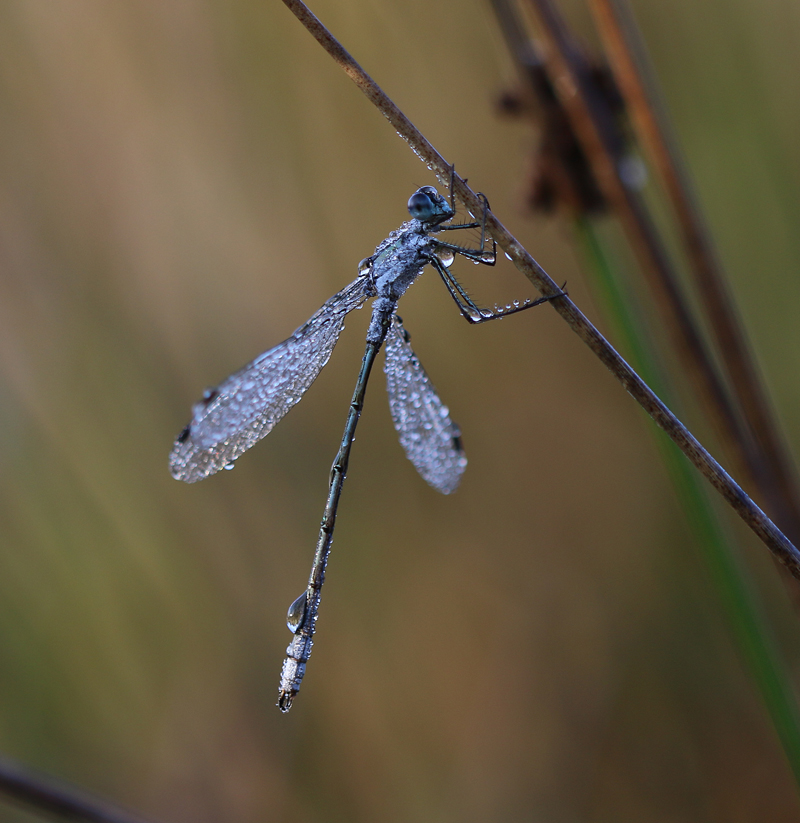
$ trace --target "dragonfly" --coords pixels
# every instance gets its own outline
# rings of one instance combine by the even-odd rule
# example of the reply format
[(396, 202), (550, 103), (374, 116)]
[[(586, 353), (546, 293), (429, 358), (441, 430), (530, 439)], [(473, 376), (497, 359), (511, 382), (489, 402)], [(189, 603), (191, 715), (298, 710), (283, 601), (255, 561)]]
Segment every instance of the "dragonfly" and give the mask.
[[(431, 186), (420, 187), (407, 202), (411, 219), (389, 234), (359, 266), (357, 278), (330, 299), (286, 340), (267, 351), (213, 389), (208, 389), (194, 406), (190, 423), (178, 435), (169, 459), (172, 477), (191, 484), (222, 470), (232, 468), (235, 460), (269, 432), (301, 398), (327, 363), (349, 313), (373, 297), (372, 312), (366, 336), (366, 346), (340, 444), (330, 472), (329, 489), (307, 587), (288, 609), (287, 624), (293, 636), (281, 670), (278, 707), (287, 713), (300, 687), (312, 649), (323, 585), (341, 493), (372, 367), (382, 346), (385, 350), (385, 371), (392, 419), (407, 457), (427, 483), (443, 494), (455, 492), (467, 464), (460, 432), (411, 347), (409, 337), (396, 310), (401, 297), (429, 264), (440, 276), (462, 315), (473, 325), (504, 317), (562, 296), (565, 292), (488, 309), (478, 307), (449, 269), (457, 256), (491, 267), (497, 262), (496, 243), (486, 236), (487, 199), (482, 194), (483, 216), (455, 223), (456, 210), (451, 181), (449, 200)], [(477, 238), (472, 245), (458, 239), (469, 235)]]

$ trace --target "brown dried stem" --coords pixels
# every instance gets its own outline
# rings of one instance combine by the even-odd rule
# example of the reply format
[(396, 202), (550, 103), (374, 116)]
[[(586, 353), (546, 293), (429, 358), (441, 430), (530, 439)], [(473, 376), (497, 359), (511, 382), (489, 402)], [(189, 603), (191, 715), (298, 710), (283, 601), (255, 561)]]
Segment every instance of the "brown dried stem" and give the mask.
[[(629, 393), (667, 434), (781, 562), (785, 565), (796, 578), (800, 579), (800, 553), (773, 523), (714, 459), (616, 351), (567, 296), (560, 296), (552, 301), (553, 307), (606, 366)], [(282, 0), (387, 119), (420, 158), (443, 180), (450, 181), (452, 168), (300, 0)], [(517, 267), (543, 295), (559, 295), (559, 288), (544, 270), (490, 211), (487, 215), (487, 228)], [(455, 194), (476, 214), (484, 209), (483, 203), (458, 175), (453, 175)]]
[[(606, 101), (599, 96), (586, 61), (567, 31), (566, 26), (551, 0), (528, 0), (545, 53), (544, 65), (556, 93), (584, 150), (599, 186), (610, 206), (619, 218), (653, 292), (676, 351), (697, 395), (713, 422), (725, 453), (741, 476), (771, 504), (763, 459), (716, 369), (712, 355), (695, 320), (659, 235), (639, 195), (623, 178), (621, 172), (622, 153), (617, 128)], [(784, 507), (774, 504), (770, 507), (784, 515)]]
[(661, 178), (672, 205), (691, 268), (694, 283), (703, 305), (720, 354), (743, 413), (769, 469), (761, 483), (765, 496), (795, 539), (800, 532), (800, 498), (796, 475), (759, 376), (726, 284), (726, 278), (695, 200), (689, 180), (668, 129), (654, 104), (654, 87), (641, 44), (641, 38), (630, 14), (619, 0), (588, 0), (616, 80), (639, 140)]

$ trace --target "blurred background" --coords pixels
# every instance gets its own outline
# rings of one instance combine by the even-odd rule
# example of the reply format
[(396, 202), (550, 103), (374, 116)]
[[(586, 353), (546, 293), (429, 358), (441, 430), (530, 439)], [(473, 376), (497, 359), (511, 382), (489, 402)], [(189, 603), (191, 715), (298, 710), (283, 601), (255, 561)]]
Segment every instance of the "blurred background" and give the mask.
[[(201, 392), (288, 335), (356, 274), (357, 263), (405, 219), (408, 195), (436, 179), (278, 0), (7, 1), (0, 13), (0, 752), (161, 821), (730, 821), (797, 820), (800, 806), (784, 755), (736, 649), (642, 412), (549, 307), (475, 328), (464, 322), (436, 276), (429, 271), (404, 298), (400, 310), (421, 360), (461, 428), (470, 463), (458, 493), (444, 498), (423, 483), (396, 443), (380, 371), (374, 375), (344, 491), (315, 648), (301, 693), (287, 717), (274, 707), (287, 632), (285, 610), (305, 586), (334, 457), (363, 348), (368, 311), (354, 312), (327, 368), (297, 408), (232, 470), (190, 487), (170, 478), (166, 456)], [(800, 9), (792, 0), (755, 4), (734, 0), (636, 0), (634, 8), (756, 354), (793, 447), (800, 445), (800, 234)], [(529, 124), (496, 116), (496, 99), (516, 78), (487, 2), (317, 0), (311, 8), (475, 189), (486, 192), (497, 214), (603, 331), (569, 223), (525, 211), (522, 181), (536, 137)], [(731, 524), (791, 670), (797, 667), (798, 623), (765, 549), (736, 523)], [(505, 261), (491, 272), (468, 271), (481, 303), (532, 295), (532, 286)], [(563, 7), (590, 47), (596, 41), (582, 3)], [(34, 814), (0, 804), (0, 821), (33, 821)], [(619, 266), (632, 265), (620, 243)]]

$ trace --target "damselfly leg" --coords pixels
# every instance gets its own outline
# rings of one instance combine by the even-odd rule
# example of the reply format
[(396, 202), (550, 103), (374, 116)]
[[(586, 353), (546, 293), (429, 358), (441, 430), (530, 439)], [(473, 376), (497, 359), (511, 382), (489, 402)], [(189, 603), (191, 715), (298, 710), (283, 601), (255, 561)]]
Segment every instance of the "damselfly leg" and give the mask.
[[(480, 242), (477, 248), (446, 242), (434, 237), (435, 252), (430, 261), (431, 265), (436, 269), (463, 316), (473, 325), (504, 317), (542, 304), (565, 294), (563, 290), (557, 294), (544, 296), (537, 299), (528, 299), (492, 309), (479, 307), (472, 299), (458, 280), (450, 273), (449, 268), (457, 254), (479, 264), (493, 266), (496, 262), (496, 243), (493, 238), (489, 238), (486, 229), (486, 219), (489, 209), (488, 199), (479, 192), (483, 205), (481, 220), (464, 223), (458, 223), (438, 226), (435, 232), (480, 228)], [(451, 187), (450, 202), (453, 209), (454, 195), (452, 189), (453, 179), (451, 175)], [(489, 249), (487, 239), (492, 241)]]

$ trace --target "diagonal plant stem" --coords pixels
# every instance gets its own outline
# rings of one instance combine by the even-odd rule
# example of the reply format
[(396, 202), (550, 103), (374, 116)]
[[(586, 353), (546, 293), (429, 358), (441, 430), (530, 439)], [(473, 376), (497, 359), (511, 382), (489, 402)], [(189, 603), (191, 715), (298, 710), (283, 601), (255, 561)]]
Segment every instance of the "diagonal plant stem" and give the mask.
[[(796, 578), (800, 579), (800, 552), (715, 460), (627, 363), (567, 296), (558, 296), (561, 290), (546, 272), (490, 211), (486, 217), (486, 228), (517, 267), (543, 295), (555, 296), (551, 304), (572, 329), (589, 347), (630, 394), (702, 473), (776, 557)], [(420, 159), (444, 181), (452, 180), (455, 193), (475, 213), (483, 212), (484, 204), (419, 131), (300, 0), (282, 0), (286, 5), (387, 119)]]
[(45, 776), (31, 771), (4, 757), (0, 757), (0, 794), (14, 801), (24, 804), (50, 816), (54, 816), (58, 819), (83, 820), (92, 823), (148, 823), (144, 819), (122, 810), (74, 788)]
[(619, 89), (624, 98), (638, 137), (659, 174), (672, 205), (690, 264), (695, 286), (705, 307), (710, 327), (716, 338), (720, 359), (727, 371), (743, 412), (770, 469), (763, 480), (767, 497), (780, 513), (780, 519), (792, 536), (800, 534), (800, 502), (796, 476), (750, 351), (725, 282), (724, 273), (693, 195), (691, 186), (665, 118), (658, 110), (655, 86), (633, 16), (624, 0), (589, 0), (589, 5), (605, 47)]

